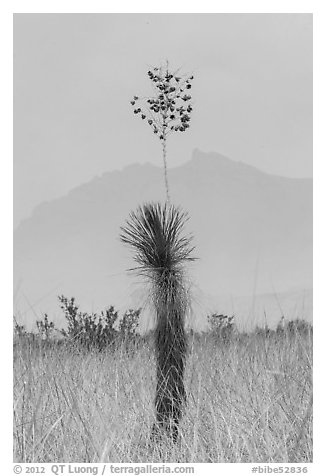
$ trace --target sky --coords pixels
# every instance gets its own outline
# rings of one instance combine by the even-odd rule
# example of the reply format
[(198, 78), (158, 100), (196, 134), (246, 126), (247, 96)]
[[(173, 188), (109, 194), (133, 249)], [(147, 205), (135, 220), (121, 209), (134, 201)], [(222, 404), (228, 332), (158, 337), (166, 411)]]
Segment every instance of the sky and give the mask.
[(30, 215), (34, 207), (41, 202), (62, 196), (74, 187), (106, 172), (123, 168), (129, 164), (150, 162), (161, 167), (160, 143), (149, 127), (134, 115), (130, 102), (134, 94), (145, 95), (151, 91), (147, 70), (168, 60), (171, 67), (194, 75), (192, 94), (194, 107), (190, 129), (186, 133), (172, 135), (168, 143), (168, 167), (180, 165), (190, 159), (193, 149), (218, 152), (238, 161), (245, 162), (269, 173), (291, 177), (312, 177), (312, 14), (14, 14), (14, 226)]

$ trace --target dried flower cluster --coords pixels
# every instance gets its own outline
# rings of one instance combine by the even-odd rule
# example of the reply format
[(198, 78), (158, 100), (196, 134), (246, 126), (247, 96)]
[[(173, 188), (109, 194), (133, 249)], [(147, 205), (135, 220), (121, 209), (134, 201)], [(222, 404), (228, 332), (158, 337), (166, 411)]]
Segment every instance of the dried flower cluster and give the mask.
[[(192, 98), (189, 92), (192, 86), (191, 82), (195, 78), (192, 76), (187, 77), (178, 75), (178, 73), (171, 73), (167, 67), (156, 67), (148, 71), (148, 76), (153, 85), (155, 93), (154, 97), (141, 98), (134, 96), (131, 104), (134, 108), (134, 114), (139, 114), (142, 120), (146, 120), (153, 130), (154, 134), (158, 134), (159, 139), (163, 141), (169, 133), (173, 131), (182, 132), (186, 131), (190, 126), (191, 115), (193, 107), (190, 101)], [(140, 101), (144, 106), (139, 106)]]

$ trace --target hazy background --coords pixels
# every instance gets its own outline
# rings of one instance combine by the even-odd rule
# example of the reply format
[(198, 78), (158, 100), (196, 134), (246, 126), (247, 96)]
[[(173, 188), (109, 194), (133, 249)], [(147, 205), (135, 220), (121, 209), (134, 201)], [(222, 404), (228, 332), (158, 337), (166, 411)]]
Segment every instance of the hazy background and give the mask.
[(265, 171), (291, 177), (312, 177), (312, 14), (14, 14), (14, 225), (30, 214), (34, 206), (42, 201), (61, 196), (75, 186), (107, 171), (119, 169), (132, 162), (161, 164), (159, 144), (149, 128), (134, 118), (129, 101), (134, 94), (146, 94), (151, 85), (146, 75), (147, 68), (169, 59), (171, 67), (181, 67), (195, 76), (193, 94), (195, 105), (191, 127), (185, 135), (174, 135), (169, 144), (169, 166), (180, 165), (189, 159), (194, 148), (221, 153), (231, 158), (256, 166)]
[(197, 319), (209, 309), (233, 313), (241, 320), (276, 322), (282, 314), (312, 318), (312, 17), (308, 14), (15, 14), (14, 19), (14, 236), (15, 313), (24, 322), (36, 321), (44, 311), (55, 317), (58, 312), (57, 294), (74, 295), (84, 310), (97, 310), (109, 304), (123, 306), (139, 304), (145, 290), (126, 275), (125, 269), (131, 265), (130, 253), (118, 242), (119, 228), (132, 208), (147, 199), (164, 199), (160, 143), (145, 124), (133, 115), (130, 100), (134, 94), (144, 95), (151, 90), (146, 70), (168, 59), (172, 67), (194, 74), (193, 90), (194, 110), (190, 130), (183, 134), (175, 134), (168, 143), (168, 161), (172, 198), (191, 213), (190, 229), (195, 235), (199, 261), (192, 271), (197, 307)]

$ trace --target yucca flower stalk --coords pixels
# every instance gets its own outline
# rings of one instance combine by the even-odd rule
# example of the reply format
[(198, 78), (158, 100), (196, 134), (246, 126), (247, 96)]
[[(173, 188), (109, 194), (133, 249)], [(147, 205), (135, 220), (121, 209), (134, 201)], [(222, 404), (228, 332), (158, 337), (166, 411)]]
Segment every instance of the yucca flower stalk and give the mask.
[(153, 87), (153, 95), (149, 97), (144, 97), (134, 96), (130, 102), (133, 108), (133, 112), (147, 122), (155, 134), (160, 140), (162, 147), (165, 186), (166, 190), (166, 199), (169, 204), (170, 200), (170, 195), (167, 171), (167, 138), (173, 132), (184, 132), (190, 127), (191, 115), (193, 110), (192, 97), (190, 93), (194, 76), (182, 75), (179, 70), (172, 72), (170, 71), (168, 60), (164, 66), (151, 68), (147, 73)]
[(148, 203), (139, 207), (137, 211), (131, 213), (125, 227), (122, 227), (121, 240), (132, 248), (135, 253), (134, 258), (138, 266), (132, 269), (140, 275), (145, 277), (150, 284), (151, 296), (155, 311), (155, 343), (157, 362), (157, 382), (155, 402), (156, 410), (156, 428), (165, 430), (176, 441), (178, 434), (178, 427), (186, 397), (184, 385), (184, 371), (187, 345), (185, 330), (185, 317), (190, 305), (188, 288), (186, 283), (184, 266), (187, 262), (195, 260), (192, 254), (194, 248), (191, 244), (192, 236), (186, 236), (182, 234), (186, 222), (188, 218), (186, 213), (170, 204)]

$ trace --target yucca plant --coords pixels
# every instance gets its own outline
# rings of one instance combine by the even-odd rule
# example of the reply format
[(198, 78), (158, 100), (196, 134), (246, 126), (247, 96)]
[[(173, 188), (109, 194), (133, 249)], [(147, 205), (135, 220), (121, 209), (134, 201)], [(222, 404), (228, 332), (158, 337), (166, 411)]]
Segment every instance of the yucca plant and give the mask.
[(155, 402), (157, 421), (154, 428), (159, 430), (164, 429), (176, 441), (178, 434), (178, 427), (186, 397), (184, 385), (184, 370), (187, 344), (184, 323), (190, 302), (184, 267), (186, 263), (195, 259), (192, 255), (194, 247), (191, 246), (192, 236), (187, 236), (182, 233), (186, 222), (188, 218), (186, 213), (170, 204), (148, 203), (139, 207), (137, 211), (131, 213), (125, 227), (121, 227), (120, 239), (134, 250), (134, 259), (138, 266), (131, 269), (147, 279), (150, 286), (150, 294), (155, 312), (155, 343), (157, 362), (157, 382)]

